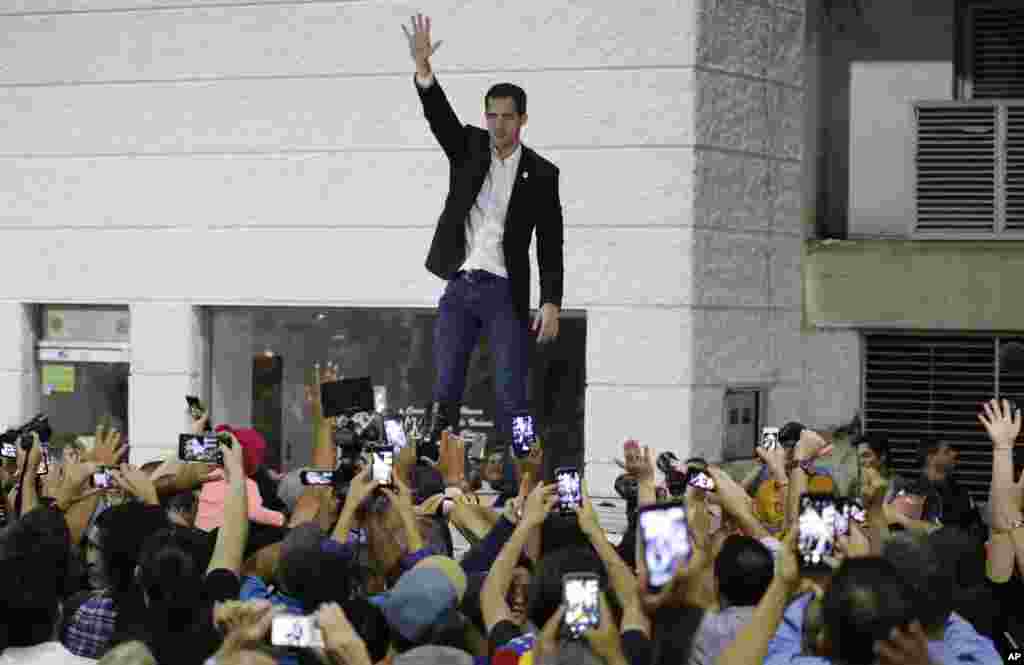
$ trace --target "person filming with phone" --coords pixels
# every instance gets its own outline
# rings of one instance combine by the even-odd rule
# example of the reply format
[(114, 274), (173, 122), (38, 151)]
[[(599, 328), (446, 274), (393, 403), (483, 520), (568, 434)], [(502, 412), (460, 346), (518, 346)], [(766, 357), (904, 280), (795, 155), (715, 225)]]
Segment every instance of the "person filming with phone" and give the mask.
[[(527, 378), (530, 361), (529, 333), (537, 334), (537, 343), (547, 343), (557, 338), (564, 285), (563, 226), (558, 167), (520, 142), (527, 121), (526, 92), (511, 82), (493, 85), (483, 97), (486, 129), (460, 122), (432, 70), (431, 59), (442, 42), (431, 42), (431, 18), (418, 15), (411, 20), (411, 30), (402, 25), (416, 70), (415, 84), (429, 127), (450, 162), (450, 189), (427, 255), (426, 269), (447, 282), (439, 303), (434, 339), (438, 373), (433, 390), (434, 407), (428, 437), (419, 454), (437, 462), (436, 445), (442, 431), (449, 426), (458, 431), (469, 358), (483, 332), (495, 358), (497, 405), (497, 444), (505, 459), (505, 485), (516, 486), (515, 469), (508, 452), (511, 436), (511, 415), (527, 409)], [(531, 324), (529, 320), (530, 272), (529, 247), (536, 230), (541, 308)]]

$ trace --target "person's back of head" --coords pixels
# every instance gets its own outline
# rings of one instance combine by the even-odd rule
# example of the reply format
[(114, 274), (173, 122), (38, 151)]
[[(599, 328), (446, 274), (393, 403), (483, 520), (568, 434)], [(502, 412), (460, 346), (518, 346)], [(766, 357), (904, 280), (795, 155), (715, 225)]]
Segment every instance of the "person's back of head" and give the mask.
[(874, 649), (874, 642), (887, 639), (893, 628), (907, 626), (915, 617), (915, 609), (907, 585), (903, 582), (897, 569), (886, 560), (878, 557), (846, 559), (833, 577), (823, 599), (822, 610), (824, 633), (819, 639), (818, 647), (829, 655), (831, 661), (839, 665), (871, 665), (877, 658)]
[(897, 573), (910, 589), (919, 619), (926, 632), (941, 630), (953, 609), (954, 583), (953, 567), (941, 560), (935, 547), (926, 537), (907, 532), (903, 532), (895, 535), (883, 545), (882, 556), (893, 566)]
[(59, 603), (67, 584), (70, 543), (70, 534), (63, 515), (49, 508), (41, 507), (33, 510), (0, 532), (0, 568), (3, 572), (3, 582), (0, 586), (0, 646), (28, 647), (49, 641), (58, 612)]
[(100, 557), (103, 563), (104, 571), (114, 591), (127, 591), (135, 587), (135, 571), (143, 544), (149, 537), (171, 525), (161, 506), (149, 506), (134, 502), (130, 502), (115, 506), (101, 513), (96, 522), (100, 537)]
[(766, 591), (774, 576), (774, 559), (770, 550), (758, 540), (747, 536), (733, 535), (726, 538), (714, 563), (714, 571), (722, 606), (756, 606)]
[(144, 543), (139, 557), (138, 570), (138, 580), (148, 599), (147, 613), (150, 625), (165, 626), (169, 628), (183, 629), (190, 624), (202, 599), (203, 569), (193, 550), (192, 543), (185, 538), (181, 529), (169, 528), (155, 533)]
[[(570, 573), (594, 573), (599, 577), (601, 589), (608, 589), (608, 578), (603, 563), (591, 547), (568, 547), (545, 555), (538, 563), (533, 572), (529, 587), (528, 616), (530, 621), (539, 628), (543, 627), (551, 616), (556, 613), (563, 600), (563, 577)], [(608, 594), (613, 614), (618, 613), (621, 609), (614, 594)]]
[(309, 522), (293, 528), (282, 542), (280, 558), (277, 565), (277, 581), (284, 592), (302, 603), (307, 612), (313, 612), (322, 604), (330, 602), (343, 603), (350, 598), (355, 569), (351, 562), (323, 549), (324, 536), (316, 522)]
[(951, 608), (973, 625), (978, 632), (991, 637), (996, 631), (995, 623), (997, 607), (994, 595), (987, 583), (985, 550), (983, 541), (975, 537), (970, 531), (958, 527), (946, 526), (928, 535), (928, 539), (942, 565), (946, 567), (952, 577), (953, 593)]

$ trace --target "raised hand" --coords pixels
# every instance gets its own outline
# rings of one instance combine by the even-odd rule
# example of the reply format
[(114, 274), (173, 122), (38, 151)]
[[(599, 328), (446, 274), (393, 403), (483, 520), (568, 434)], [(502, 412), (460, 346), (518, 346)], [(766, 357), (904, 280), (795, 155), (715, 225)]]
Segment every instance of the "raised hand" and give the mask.
[(999, 400), (993, 399), (983, 405), (984, 414), (979, 414), (978, 418), (984, 426), (995, 448), (1010, 448), (1014, 446), (1015, 442), (1021, 431), (1021, 418), (1020, 409), (1015, 409), (1011, 414), (1011, 407), (1008, 401), (1004, 399), (1001, 404)]
[(439, 41), (432, 45), (430, 36), (431, 24), (430, 18), (419, 14), (411, 18), (412, 33), (411, 34), (404, 24), (401, 26), (409, 44), (410, 54), (420, 73), (425, 74), (430, 73), (430, 65), (429, 61), (432, 56), (439, 48), (443, 42)]
[(119, 487), (128, 493), (140, 499), (149, 505), (158, 505), (159, 501), (156, 489), (149, 476), (135, 467), (127, 464), (122, 464), (120, 469), (111, 469), (110, 473)]
[(624, 463), (616, 459), (616, 464), (639, 482), (654, 482), (655, 476), (655, 464), (654, 459), (648, 446), (639, 447), (634, 440), (627, 440), (625, 450), (626, 459)]
[(542, 524), (558, 500), (557, 484), (553, 483), (546, 485), (540, 484), (535, 487), (526, 500), (521, 520), (528, 526), (535, 527)]
[(101, 423), (97, 428), (95, 434), (95, 444), (92, 450), (84, 456), (84, 460), (95, 462), (100, 465), (114, 467), (127, 460), (128, 448), (122, 445), (120, 431), (113, 427), (104, 427)]

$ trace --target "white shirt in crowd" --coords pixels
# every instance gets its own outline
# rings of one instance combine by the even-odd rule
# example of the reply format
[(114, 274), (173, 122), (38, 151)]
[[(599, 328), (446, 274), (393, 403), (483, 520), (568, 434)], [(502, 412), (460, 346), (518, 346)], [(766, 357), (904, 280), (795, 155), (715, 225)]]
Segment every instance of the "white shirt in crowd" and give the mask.
[[(508, 277), (503, 250), (503, 240), (507, 211), (522, 151), (521, 143), (505, 160), (499, 159), (493, 148), (490, 169), (466, 221), (467, 257), (462, 266), (461, 270), (484, 270), (503, 277)], [(417, 84), (424, 88), (430, 87), (435, 80), (432, 74), (427, 78), (416, 77)]]
[(92, 659), (76, 656), (69, 651), (59, 642), (47, 642), (30, 647), (7, 647), (0, 655), (0, 665), (95, 665), (99, 661)]

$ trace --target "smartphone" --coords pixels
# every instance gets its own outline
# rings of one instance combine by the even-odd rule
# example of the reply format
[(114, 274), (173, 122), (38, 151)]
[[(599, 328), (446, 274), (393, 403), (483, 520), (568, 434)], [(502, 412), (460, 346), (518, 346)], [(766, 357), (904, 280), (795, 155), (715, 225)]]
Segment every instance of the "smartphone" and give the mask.
[(639, 534), (638, 545), (642, 547), (644, 560), (648, 573), (648, 586), (650, 591), (655, 592), (661, 589), (671, 581), (680, 567), (690, 560), (693, 550), (688, 527), (686, 508), (683, 501), (665, 504), (657, 504), (640, 507), (638, 517)]
[(779, 428), (775, 427), (763, 427), (761, 435), (760, 446), (766, 450), (772, 450), (779, 447)]
[(582, 502), (581, 482), (579, 473), (577, 468), (573, 467), (562, 467), (555, 470), (555, 477), (557, 484), (557, 490), (559, 499), (558, 503), (560, 512), (565, 513), (572, 513), (581, 506)]
[(850, 519), (860, 525), (866, 524), (866, 510), (862, 502), (859, 498), (847, 498), (844, 506)]
[(390, 446), (377, 446), (369, 449), (371, 456), (371, 480), (378, 482), (381, 486), (391, 486), (393, 483), (393, 448)]
[(514, 456), (521, 459), (526, 458), (530, 453), (536, 441), (535, 424), (533, 417), (530, 415), (517, 415), (512, 417), (512, 448)]
[(17, 444), (13, 443), (3, 443), (0, 449), (0, 456), (11, 459), (17, 459)]
[(805, 570), (831, 570), (824, 558), (834, 556), (835, 548), (837, 517), (838, 512), (835, 498), (831, 494), (805, 493), (800, 496), (798, 530), (798, 547), (801, 568)]
[(573, 638), (580, 638), (586, 631), (600, 626), (600, 589), (598, 576), (592, 573), (571, 573), (563, 576), (563, 597), (566, 608), (564, 615), (564, 622)]
[(344, 415), (348, 415), (352, 412), (366, 412), (371, 413), (375, 411), (375, 394), (371, 377), (361, 377), (325, 383), (321, 385), (321, 400), (323, 417), (328, 418)]
[(698, 469), (690, 469), (687, 475), (687, 482), (690, 486), (707, 491), (715, 491), (716, 487), (713, 479), (706, 471)]
[(114, 481), (112, 476), (111, 476), (109, 467), (101, 466), (91, 475), (91, 484), (94, 489), (111, 489), (114, 485)]
[(389, 416), (384, 419), (385, 438), (388, 445), (392, 446), (395, 451), (401, 451), (408, 443), (407, 437), (403, 425), (402, 418), (397, 416)]
[(219, 449), (218, 439), (216, 435), (209, 434), (205, 435), (185, 434), (179, 434), (179, 459), (186, 462), (199, 462), (223, 465), (223, 457)]
[(290, 615), (280, 615), (272, 618), (271, 643), (275, 646), (307, 648), (323, 648), (324, 644), (321, 631), (314, 616)]
[(300, 481), (302, 485), (311, 486), (331, 486), (334, 482), (334, 471), (314, 471), (306, 470), (300, 472)]

